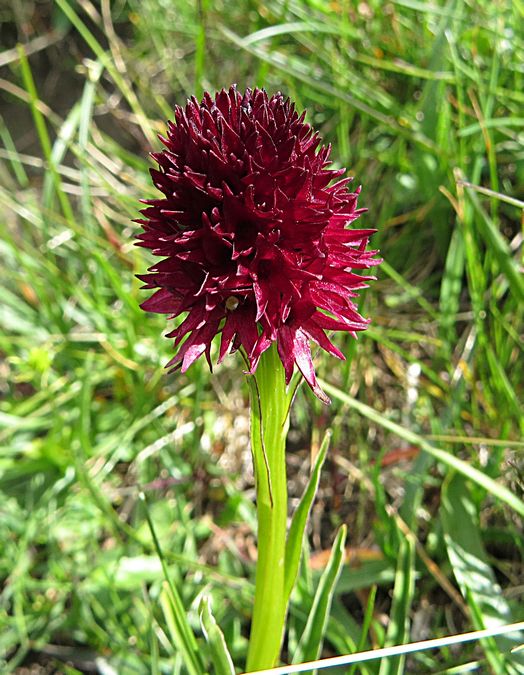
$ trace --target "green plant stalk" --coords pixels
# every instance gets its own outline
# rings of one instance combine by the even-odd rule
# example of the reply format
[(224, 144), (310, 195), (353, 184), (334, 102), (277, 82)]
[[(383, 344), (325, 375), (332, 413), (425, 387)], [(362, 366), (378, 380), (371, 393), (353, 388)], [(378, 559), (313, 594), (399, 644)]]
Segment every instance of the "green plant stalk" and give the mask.
[(249, 377), (251, 413), (251, 441), (256, 483), (258, 530), (258, 554), (256, 572), (255, 595), (251, 632), (248, 650), (247, 669), (254, 670), (273, 667), (277, 662), (280, 652), (287, 608), (287, 598), (285, 592), (285, 564), (287, 509), (287, 487), (285, 457), (285, 444), (289, 423), (290, 396), (286, 392), (284, 371), (277, 352), (276, 345), (272, 345), (262, 356), (254, 376)]

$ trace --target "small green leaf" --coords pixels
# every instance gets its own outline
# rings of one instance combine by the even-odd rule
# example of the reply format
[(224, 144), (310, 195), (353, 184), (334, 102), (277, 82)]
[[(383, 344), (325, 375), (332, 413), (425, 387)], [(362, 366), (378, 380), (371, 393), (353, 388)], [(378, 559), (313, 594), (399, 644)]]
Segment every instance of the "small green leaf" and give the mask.
[(235, 675), (234, 665), (223, 634), (214, 617), (211, 610), (211, 605), (209, 596), (203, 596), (199, 607), (200, 621), (203, 633), (210, 648), (211, 654), (213, 661), (213, 672), (217, 675)]
[(308, 484), (296, 509), (293, 515), (286, 542), (284, 592), (286, 599), (288, 599), (295, 583), (298, 571), (301, 555), (303, 538), (308, 516), (315, 496), (318, 488), (321, 470), (324, 463), (332, 434), (331, 430), (327, 430), (316, 458), (309, 480)]
[(322, 575), (314, 598), (313, 603), (305, 628), (293, 657), (292, 664), (317, 659), (321, 652), (328, 621), (332, 601), (337, 581), (344, 563), (344, 554), (347, 529), (344, 524), (337, 534), (331, 553), (329, 561)]

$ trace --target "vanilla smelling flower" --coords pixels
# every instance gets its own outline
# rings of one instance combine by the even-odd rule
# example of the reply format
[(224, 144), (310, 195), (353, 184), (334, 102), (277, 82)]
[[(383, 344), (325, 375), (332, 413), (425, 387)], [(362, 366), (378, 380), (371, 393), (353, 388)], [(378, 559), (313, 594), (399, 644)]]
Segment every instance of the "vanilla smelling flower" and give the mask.
[(176, 354), (168, 365), (185, 370), (204, 353), (210, 363), (211, 340), (220, 332), (219, 362), (230, 352), (242, 348), (253, 373), (263, 352), (275, 341), (288, 384), (296, 364), (314, 393), (324, 401), (328, 400), (316, 381), (311, 351), (311, 340), (337, 358), (345, 358), (324, 331), (348, 331), (353, 337), (370, 323), (359, 314), (354, 299), (372, 277), (361, 273), (380, 262), (366, 247), (373, 230), (347, 228), (363, 212), (357, 208), (358, 192), (348, 191), (349, 178), (341, 178), (346, 169), (330, 170), (330, 146), (321, 146), (318, 134), (298, 115), (292, 102), (279, 93), (269, 97), (263, 89), (246, 90), (243, 95), (233, 86), (212, 96), (206, 93), (200, 104), (193, 96), (184, 109), (175, 108), (175, 123), (169, 122), (163, 150), (152, 155), (160, 168), (151, 170), (153, 181), (163, 197), (145, 201), (139, 244), (163, 258), (140, 277), (149, 289), (158, 289), (142, 306), (147, 311), (187, 317), (167, 336), (175, 339)]

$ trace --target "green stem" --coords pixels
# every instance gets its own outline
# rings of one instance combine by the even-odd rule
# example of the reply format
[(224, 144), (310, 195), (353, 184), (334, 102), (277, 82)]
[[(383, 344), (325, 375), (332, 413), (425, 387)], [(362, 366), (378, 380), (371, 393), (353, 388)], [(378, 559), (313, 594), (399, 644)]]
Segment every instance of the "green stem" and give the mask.
[(287, 487), (285, 457), (285, 442), (289, 424), (288, 417), (290, 400), (286, 390), (284, 373), (275, 344), (262, 355), (255, 376), (250, 378), (251, 425), (251, 441), (256, 483), (258, 527), (258, 554), (256, 572), (255, 598), (247, 662), (247, 670), (254, 670), (273, 667), (277, 662), (280, 653), (287, 607), (284, 584), (287, 512)]

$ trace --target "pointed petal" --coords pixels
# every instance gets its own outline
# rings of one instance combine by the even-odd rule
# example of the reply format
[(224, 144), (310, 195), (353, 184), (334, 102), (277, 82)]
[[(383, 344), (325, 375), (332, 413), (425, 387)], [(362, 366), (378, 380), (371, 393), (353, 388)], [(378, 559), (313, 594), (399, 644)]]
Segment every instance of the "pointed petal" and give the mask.
[(331, 403), (330, 399), (322, 390), (318, 384), (313, 364), (310, 346), (307, 337), (301, 330), (297, 330), (295, 336), (293, 353), (297, 366), (303, 375), (306, 381), (319, 400), (328, 405)]

